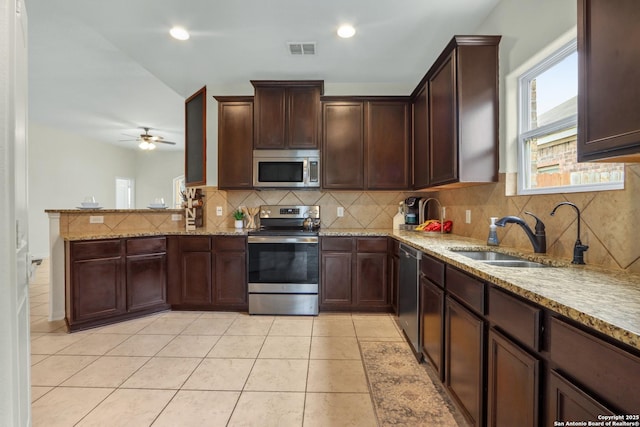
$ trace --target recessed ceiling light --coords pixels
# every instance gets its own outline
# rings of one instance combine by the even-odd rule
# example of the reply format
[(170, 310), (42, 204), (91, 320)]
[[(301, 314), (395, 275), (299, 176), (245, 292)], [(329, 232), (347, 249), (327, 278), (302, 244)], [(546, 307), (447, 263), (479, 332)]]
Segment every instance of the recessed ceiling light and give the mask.
[(185, 28), (176, 26), (176, 27), (171, 28), (170, 33), (171, 36), (176, 39), (181, 41), (188, 40), (190, 36), (186, 29)]
[(354, 27), (350, 25), (346, 24), (339, 27), (337, 31), (338, 36), (342, 38), (349, 38), (353, 36), (354, 35), (356, 31)]

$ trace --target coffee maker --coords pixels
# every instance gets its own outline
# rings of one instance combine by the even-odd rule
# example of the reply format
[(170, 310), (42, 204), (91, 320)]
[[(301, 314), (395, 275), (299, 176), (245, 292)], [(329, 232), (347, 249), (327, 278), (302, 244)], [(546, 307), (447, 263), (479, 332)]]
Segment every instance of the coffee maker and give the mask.
[(421, 197), (409, 197), (405, 199), (404, 205), (405, 225), (417, 225), (421, 219), (419, 218), (420, 212), (420, 203)]

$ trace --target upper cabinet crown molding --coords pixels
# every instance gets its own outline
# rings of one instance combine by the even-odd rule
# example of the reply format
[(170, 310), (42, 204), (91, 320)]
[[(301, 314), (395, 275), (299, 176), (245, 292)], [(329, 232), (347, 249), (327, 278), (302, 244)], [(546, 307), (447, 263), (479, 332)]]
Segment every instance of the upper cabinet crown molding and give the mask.
[(319, 143), (320, 121), (320, 98), (324, 90), (324, 82), (320, 80), (289, 81), (285, 80), (250, 80), (255, 89), (254, 106), (254, 149), (281, 149), (285, 148), (308, 149), (318, 149)]
[(640, 58), (635, 40), (640, 40), (640, 3), (636, 0), (579, 0), (578, 5), (578, 59), (579, 63), (578, 130), (578, 161), (583, 162), (593, 161), (640, 162), (640, 69)]

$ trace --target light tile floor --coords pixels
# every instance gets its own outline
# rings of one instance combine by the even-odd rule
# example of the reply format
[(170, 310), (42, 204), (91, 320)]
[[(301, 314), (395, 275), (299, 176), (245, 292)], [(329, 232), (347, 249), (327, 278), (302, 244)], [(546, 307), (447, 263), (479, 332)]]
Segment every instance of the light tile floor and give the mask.
[(376, 315), (322, 314), (317, 317), (250, 316), (245, 313), (208, 312), (166, 312), (109, 326), (68, 334), (63, 321), (48, 322), (46, 317), (48, 300), (48, 267), (45, 259), (35, 273), (31, 285), (32, 405), (34, 426), (220, 426), (378, 426), (360, 351), (359, 341), (403, 341), (392, 316), (384, 314)]

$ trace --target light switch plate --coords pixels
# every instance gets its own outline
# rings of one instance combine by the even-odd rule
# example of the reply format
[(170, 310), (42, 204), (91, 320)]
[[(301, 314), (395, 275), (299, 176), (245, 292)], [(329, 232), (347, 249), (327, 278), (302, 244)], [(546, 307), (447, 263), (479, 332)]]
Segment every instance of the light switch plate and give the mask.
[(471, 210), (466, 210), (465, 213), (465, 223), (470, 224), (471, 222)]
[(344, 217), (344, 207), (340, 206), (338, 207), (337, 208), (337, 216), (340, 217)]
[(90, 224), (100, 224), (104, 223), (104, 216), (93, 216), (93, 215), (89, 217), (89, 220)]
[(223, 214), (222, 206), (217, 206), (216, 209), (216, 215), (218, 216), (222, 216)]
[(182, 219), (182, 215), (180, 214), (172, 214), (171, 216), (171, 220), (174, 221), (180, 221)]

